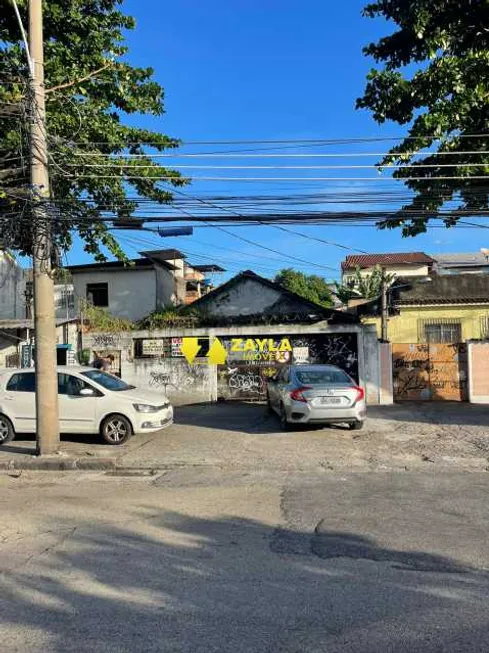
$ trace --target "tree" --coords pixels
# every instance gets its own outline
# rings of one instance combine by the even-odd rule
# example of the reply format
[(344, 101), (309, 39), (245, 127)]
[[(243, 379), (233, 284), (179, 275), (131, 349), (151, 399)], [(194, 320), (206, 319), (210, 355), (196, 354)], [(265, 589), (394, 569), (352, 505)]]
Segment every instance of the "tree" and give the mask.
[[(148, 114), (160, 117), (164, 112), (164, 89), (152, 79), (153, 69), (130, 66), (126, 57), (128, 49), (124, 42), (124, 31), (136, 28), (134, 19), (117, 10), (123, 0), (46, 0), (44, 5), (46, 113), (50, 169), (53, 202), (47, 206), (53, 223), (53, 241), (59, 252), (69, 248), (75, 233), (84, 241), (85, 250), (99, 260), (105, 259), (103, 247), (122, 259), (125, 255), (108, 228), (107, 218), (122, 222), (133, 215), (140, 199), (166, 204), (173, 198), (169, 188), (186, 183), (179, 173), (156, 164), (147, 150), (161, 152), (178, 146), (178, 141), (165, 135), (135, 126), (122, 123), (123, 114)], [(23, 254), (32, 254), (32, 220), (29, 197), (27, 153), (28, 72), (19, 29), (10, 0), (0, 0), (0, 69), (0, 241)], [(18, 0), (23, 22), (27, 25), (27, 0)]]
[(285, 288), (301, 296), (310, 301), (323, 306), (328, 307), (332, 305), (331, 292), (328, 284), (325, 279), (316, 275), (309, 275), (291, 268), (287, 268), (280, 271), (276, 276), (274, 281)]
[(444, 206), (444, 222), (447, 227), (453, 226), (462, 215), (487, 212), (489, 205), (488, 165), (486, 152), (489, 148), (489, 17), (487, 0), (378, 0), (367, 5), (363, 12), (366, 17), (380, 17), (396, 23), (397, 30), (364, 48), (364, 53), (385, 66), (382, 70), (370, 70), (364, 95), (357, 100), (357, 108), (369, 108), (378, 124), (390, 120), (408, 126), (408, 136), (381, 160), (380, 167), (403, 163), (412, 166), (396, 170), (392, 175), (398, 179), (415, 178), (404, 182), (413, 192), (413, 199), (391, 218), (382, 223), (382, 227), (403, 227), (403, 235), (415, 235), (426, 230), (427, 219), (437, 215)]
[(384, 283), (388, 287), (392, 284), (395, 278), (394, 274), (388, 273), (379, 266), (376, 266), (373, 271), (369, 274), (362, 275), (360, 268), (357, 268), (354, 276), (347, 279), (345, 283), (341, 284), (335, 281), (335, 293), (341, 303), (347, 305), (350, 300), (362, 298), (365, 299), (373, 299), (379, 297), (382, 292), (382, 284)]

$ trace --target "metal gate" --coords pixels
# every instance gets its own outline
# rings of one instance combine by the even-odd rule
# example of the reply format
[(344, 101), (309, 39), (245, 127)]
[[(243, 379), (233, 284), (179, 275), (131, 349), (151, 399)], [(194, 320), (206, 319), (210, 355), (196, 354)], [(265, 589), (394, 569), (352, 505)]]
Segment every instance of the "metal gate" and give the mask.
[(464, 343), (446, 344), (429, 343), (431, 344), (392, 344), (394, 401), (410, 400), (440, 400), (467, 401), (467, 348)]

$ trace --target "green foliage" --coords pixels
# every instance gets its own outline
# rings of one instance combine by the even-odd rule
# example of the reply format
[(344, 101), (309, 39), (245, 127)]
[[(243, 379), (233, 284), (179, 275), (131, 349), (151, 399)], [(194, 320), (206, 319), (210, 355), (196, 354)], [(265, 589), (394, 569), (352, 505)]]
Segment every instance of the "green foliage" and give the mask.
[(84, 302), (82, 307), (83, 321), (86, 326), (88, 326), (90, 331), (105, 332), (124, 332), (129, 331), (135, 328), (135, 325), (129, 320), (112, 315), (108, 310), (102, 307), (98, 307), (94, 306), (88, 302)]
[(388, 288), (395, 280), (395, 275), (385, 272), (380, 266), (376, 266), (371, 274), (362, 275), (360, 268), (357, 268), (354, 276), (348, 278), (344, 284), (335, 283), (335, 293), (338, 298), (343, 304), (347, 305), (350, 300), (362, 298), (365, 299), (374, 299), (381, 295), (383, 281)]
[(137, 324), (137, 329), (152, 331), (158, 329), (163, 329), (171, 327), (181, 327), (181, 328), (197, 326), (200, 319), (196, 310), (188, 309), (165, 309), (161, 311), (156, 311), (147, 316)]
[(84, 349), (78, 352), (78, 361), (80, 365), (88, 365), (90, 364), (91, 356), (92, 354), (90, 349)]
[[(99, 261), (105, 259), (104, 249), (121, 259), (127, 258), (100, 216), (128, 219), (136, 209), (135, 196), (163, 203), (172, 201), (171, 187), (188, 183), (178, 172), (159, 166), (147, 153), (149, 147), (158, 152), (177, 147), (178, 141), (162, 134), (122, 123), (123, 114), (148, 114), (160, 117), (164, 112), (164, 89), (152, 79), (153, 69), (130, 66), (128, 62), (124, 33), (135, 28), (135, 20), (117, 9), (123, 0), (44, 0), (44, 22), (46, 109), (51, 188), (61, 210), (53, 213), (54, 242), (59, 251), (69, 249), (75, 234), (83, 240), (85, 249)], [(26, 127), (27, 87), (27, 65), (13, 8), (9, 0), (0, 0), (0, 105), (9, 109), (11, 115), (2, 109), (0, 130), (0, 215), (16, 218), (1, 221), (0, 241), (23, 254), (32, 253), (32, 216), (28, 196), (28, 172)], [(23, 23), (27, 26), (27, 0), (18, 0)], [(142, 155), (136, 159), (129, 159), (126, 154)], [(161, 182), (161, 176), (170, 178)]]
[(280, 271), (276, 276), (274, 281), (289, 290), (301, 296), (310, 301), (322, 306), (328, 307), (332, 305), (331, 292), (328, 284), (325, 279), (316, 275), (309, 275), (291, 268), (287, 268)]
[[(461, 211), (472, 212), (489, 209), (488, 166), (486, 152), (489, 147), (489, 11), (487, 0), (378, 0), (367, 5), (364, 10), (365, 17), (378, 17), (394, 22), (397, 30), (364, 48), (364, 52), (384, 68), (370, 70), (364, 95), (357, 100), (357, 107), (370, 109), (379, 124), (389, 120), (408, 126), (408, 136), (379, 163), (380, 168), (398, 163), (416, 163), (415, 167), (396, 170), (393, 176), (399, 179), (415, 177), (404, 182), (414, 193), (412, 201), (380, 226), (390, 228), (402, 226), (403, 235), (415, 235), (426, 230), (427, 219), (443, 207), (447, 209), (445, 223), (447, 227), (453, 226), (461, 216)], [(470, 135), (485, 134), (482, 138)], [(434, 165), (430, 169), (421, 166)], [(449, 177), (444, 180), (433, 177)]]

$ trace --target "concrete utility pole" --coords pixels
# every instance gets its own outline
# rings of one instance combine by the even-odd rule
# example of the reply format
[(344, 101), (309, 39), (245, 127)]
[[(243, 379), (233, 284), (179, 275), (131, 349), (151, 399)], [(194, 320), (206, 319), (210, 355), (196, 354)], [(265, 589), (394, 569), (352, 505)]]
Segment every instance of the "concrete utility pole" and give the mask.
[(382, 342), (388, 342), (388, 309), (387, 294), (386, 273), (386, 269), (382, 267), (381, 272), (381, 337)]
[(30, 116), (31, 124), (31, 181), (34, 217), (33, 228), (33, 269), (35, 348), (36, 382), (37, 453), (41, 455), (57, 454), (59, 443), (58, 396), (56, 348), (56, 334), (53, 280), (51, 274), (51, 259), (52, 249), (50, 216), (47, 211), (47, 200), (49, 196), (49, 185), (45, 115), (43, 40), (42, 13), (42, 0), (29, 0), (29, 47), (32, 64)]

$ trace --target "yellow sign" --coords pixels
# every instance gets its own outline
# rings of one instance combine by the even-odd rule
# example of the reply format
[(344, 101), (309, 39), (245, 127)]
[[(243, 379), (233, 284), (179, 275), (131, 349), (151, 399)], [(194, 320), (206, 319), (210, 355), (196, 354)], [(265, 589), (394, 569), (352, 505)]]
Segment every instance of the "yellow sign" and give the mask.
[(215, 338), (211, 346), (210, 347), (207, 355), (209, 363), (218, 365), (225, 363), (227, 356), (227, 351), (218, 338)]
[[(204, 346), (204, 353), (207, 347), (209, 341), (208, 338), (201, 338), (199, 343), (199, 337), (187, 337), (182, 339), (180, 351), (190, 365), (193, 364), (195, 359)], [(227, 351), (218, 338), (215, 338), (205, 354), (208, 363), (217, 365), (225, 363), (227, 356)]]
[(181, 346), (181, 352), (189, 364), (191, 365), (201, 348), (198, 341), (198, 337), (189, 337), (187, 338), (183, 338)]
[(279, 342), (272, 338), (250, 338), (246, 339), (240, 338), (232, 338), (231, 352), (256, 352), (260, 353), (267, 352), (275, 352), (292, 351), (292, 347), (288, 338), (282, 338)]
[[(289, 338), (276, 339), (272, 338), (232, 338), (230, 352), (243, 354), (240, 358), (251, 361), (287, 362), (291, 359), (292, 347)], [(182, 339), (180, 351), (190, 366), (202, 350), (201, 357), (206, 357), (209, 364), (222, 365), (227, 361), (228, 353), (222, 342), (215, 337), (209, 347), (209, 338), (187, 337)]]

